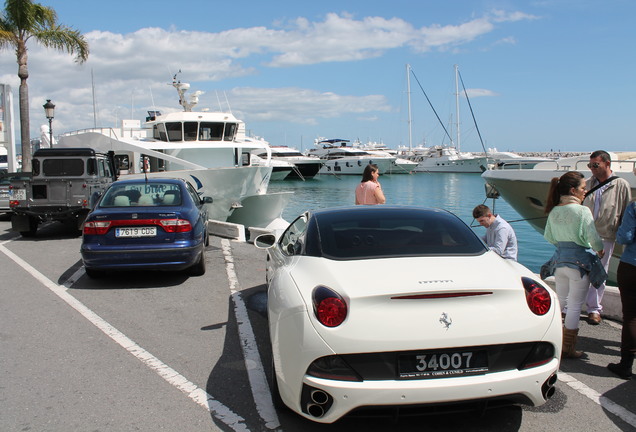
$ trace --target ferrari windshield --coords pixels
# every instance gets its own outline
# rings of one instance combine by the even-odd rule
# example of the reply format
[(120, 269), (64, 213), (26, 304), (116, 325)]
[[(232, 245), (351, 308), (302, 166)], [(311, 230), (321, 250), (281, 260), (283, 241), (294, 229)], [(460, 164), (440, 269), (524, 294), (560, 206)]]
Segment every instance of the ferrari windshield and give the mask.
[[(359, 206), (353, 208), (328, 211), (316, 213), (314, 229), (317, 229), (320, 246), (320, 255), (333, 259), (356, 259), (417, 256), (477, 255), (486, 252), (486, 248), (476, 235), (466, 224), (453, 214), (444, 210), (409, 207), (372, 206), (372, 207)], [(309, 248), (317, 253), (317, 248)]]

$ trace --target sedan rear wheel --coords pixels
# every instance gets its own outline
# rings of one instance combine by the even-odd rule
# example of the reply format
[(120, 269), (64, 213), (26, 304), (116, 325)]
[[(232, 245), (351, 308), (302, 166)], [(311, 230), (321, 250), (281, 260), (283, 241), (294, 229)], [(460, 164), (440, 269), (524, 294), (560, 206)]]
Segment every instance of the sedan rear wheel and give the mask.
[(85, 272), (88, 277), (94, 279), (98, 279), (103, 277), (104, 275), (105, 274), (101, 271), (93, 269), (87, 268), (85, 268)]
[(190, 267), (189, 271), (192, 276), (201, 276), (205, 274), (206, 270), (205, 255), (203, 250), (202, 250), (198, 261), (191, 267)]

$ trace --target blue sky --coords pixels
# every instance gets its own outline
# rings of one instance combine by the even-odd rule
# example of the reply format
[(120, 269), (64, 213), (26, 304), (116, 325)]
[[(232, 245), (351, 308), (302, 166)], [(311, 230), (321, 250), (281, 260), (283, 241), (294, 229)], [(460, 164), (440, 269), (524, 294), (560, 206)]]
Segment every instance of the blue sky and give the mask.
[[(113, 126), (123, 118), (144, 119), (146, 111), (155, 108), (165, 112), (178, 110), (176, 92), (169, 84), (174, 73), (181, 69), (180, 80), (191, 83), (191, 89), (203, 91), (198, 108), (227, 108), (226, 99), (235, 115), (245, 121), (249, 132), (276, 144), (308, 149), (316, 137), (382, 141), (392, 148), (408, 144), (406, 81), (405, 64), (409, 64), (447, 129), (455, 122), (454, 65), (458, 64), (485, 146), (514, 151), (590, 151), (600, 148), (617, 151), (634, 149), (633, 128), (636, 103), (634, 54), (636, 3), (631, 0), (503, 0), (325, 1), (317, 2), (283, 1), (257, 2), (239, 0), (231, 2), (195, 1), (41, 0), (57, 11), (59, 22), (82, 31), (92, 51), (86, 64), (76, 65), (70, 56), (29, 44), (29, 78), (32, 136), (39, 136), (40, 125), (46, 123), (42, 106), (48, 98), (56, 104), (54, 133), (97, 126)], [(411, 90), (413, 145), (447, 143), (439, 123), (412, 75)], [(468, 107), (461, 102), (462, 151), (482, 151)], [(17, 109), (17, 68), (14, 52), (5, 49), (0, 56), (0, 81), (13, 86)], [(93, 113), (92, 72), (94, 78), (96, 117)]]

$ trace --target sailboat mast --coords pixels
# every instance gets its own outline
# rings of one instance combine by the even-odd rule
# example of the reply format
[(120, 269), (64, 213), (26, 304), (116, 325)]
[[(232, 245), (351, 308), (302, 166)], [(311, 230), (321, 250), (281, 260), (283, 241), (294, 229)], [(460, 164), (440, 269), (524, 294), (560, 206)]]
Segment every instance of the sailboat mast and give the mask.
[(456, 134), (457, 138), (456, 147), (459, 152), (460, 150), (460, 113), (459, 98), (458, 75), (458, 65), (456, 64), (454, 65), (455, 73), (455, 80), (456, 112)]
[(412, 150), (412, 127), (411, 104), (411, 100), (410, 77), (410, 64), (406, 64), (407, 84), (407, 90), (408, 112), (408, 120), (407, 118), (408, 126), (408, 133), (409, 151), (409, 155)]

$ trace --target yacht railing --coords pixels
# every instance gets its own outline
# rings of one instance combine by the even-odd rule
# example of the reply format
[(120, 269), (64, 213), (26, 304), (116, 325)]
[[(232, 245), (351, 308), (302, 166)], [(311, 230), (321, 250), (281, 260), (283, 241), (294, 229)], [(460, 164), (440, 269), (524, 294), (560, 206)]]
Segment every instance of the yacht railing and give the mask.
[[(557, 171), (568, 171), (572, 170), (585, 172), (588, 170), (587, 165), (589, 161), (587, 154), (576, 161), (571, 157), (566, 160), (557, 159), (538, 162), (534, 167), (523, 167), (527, 162), (516, 160), (500, 160), (489, 165), (492, 169), (521, 170), (533, 169)], [(636, 152), (624, 156), (611, 162), (612, 171), (623, 172), (629, 172), (636, 169)], [(625, 157), (629, 157), (630, 160), (626, 160)], [(540, 165), (537, 169), (535, 166)]]
[(118, 136), (114, 129), (109, 127), (102, 128), (87, 128), (63, 133), (61, 136), (73, 136), (88, 133), (94, 132), (95, 133), (99, 133), (114, 139), (118, 139)]
[(72, 136), (87, 133), (97, 133), (116, 140), (120, 138), (126, 138), (141, 139), (148, 138), (148, 129), (140, 127), (127, 127), (123, 128), (101, 127), (95, 127), (93, 128), (87, 128), (64, 133), (62, 136)]

